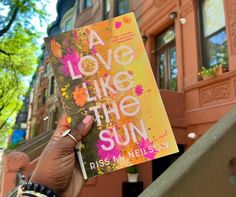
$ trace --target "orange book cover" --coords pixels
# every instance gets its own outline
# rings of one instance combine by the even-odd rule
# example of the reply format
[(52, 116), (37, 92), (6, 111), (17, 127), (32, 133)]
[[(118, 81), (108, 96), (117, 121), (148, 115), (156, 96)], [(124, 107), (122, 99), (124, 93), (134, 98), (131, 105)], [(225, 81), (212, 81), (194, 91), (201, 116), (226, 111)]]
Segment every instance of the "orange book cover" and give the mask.
[(124, 15), (69, 31), (56, 35), (44, 39), (56, 80), (57, 85), (67, 116), (72, 128), (88, 114), (94, 114), (95, 120), (92, 130), (82, 141), (78, 146), (78, 154), (83, 174), (85, 179), (110, 172), (178, 152), (178, 150), (174, 136), (149, 62), (134, 14), (130, 13)]

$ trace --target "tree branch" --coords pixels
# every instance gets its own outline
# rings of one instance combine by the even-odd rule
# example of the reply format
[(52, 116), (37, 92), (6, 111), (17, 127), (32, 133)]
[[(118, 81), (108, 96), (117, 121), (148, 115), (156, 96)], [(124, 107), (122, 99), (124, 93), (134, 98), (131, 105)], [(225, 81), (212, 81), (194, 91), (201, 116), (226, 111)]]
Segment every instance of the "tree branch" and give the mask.
[(0, 30), (0, 38), (2, 36), (9, 30), (13, 23), (16, 18), (17, 14), (19, 10), (19, 7), (16, 7), (15, 10), (14, 10), (12, 15), (8, 23), (4, 28)]
[(13, 55), (15, 55), (13, 53), (9, 53), (1, 49), (0, 48), (0, 53), (1, 53), (8, 56)]
[(8, 120), (15, 111), (17, 108), (19, 104), (18, 102), (17, 105), (15, 107), (8, 116), (2, 124), (1, 123), (0, 130), (1, 130), (7, 122)]
[(13, 74), (15, 75), (15, 80), (17, 88), (19, 88), (19, 84), (17, 72), (11, 60), (11, 58), (9, 55), (10, 63), (11, 64), (9, 64), (13, 70)]
[[(16, 18), (17, 14), (19, 10), (20, 6), (19, 5), (16, 7), (15, 8), (10, 19), (8, 23), (4, 28), (0, 30), (0, 37), (2, 37), (11, 27)], [(27, 0), (25, 0), (21, 3), (24, 5), (26, 1)]]

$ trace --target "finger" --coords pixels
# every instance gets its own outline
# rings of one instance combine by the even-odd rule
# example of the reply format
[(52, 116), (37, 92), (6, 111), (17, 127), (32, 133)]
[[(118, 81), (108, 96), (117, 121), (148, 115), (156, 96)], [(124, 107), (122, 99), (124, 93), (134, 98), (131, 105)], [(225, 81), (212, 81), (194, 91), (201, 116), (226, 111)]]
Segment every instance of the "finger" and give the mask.
[(62, 133), (66, 130), (70, 128), (70, 126), (67, 120), (67, 116), (66, 113), (63, 113), (60, 119), (57, 127), (55, 131), (54, 132), (52, 139), (54, 141), (56, 141), (60, 139), (62, 135)]
[(63, 113), (60, 119), (58, 124), (57, 129), (64, 129), (69, 127), (69, 124), (67, 120), (67, 116), (66, 113)]
[[(93, 124), (93, 120), (94, 120), (92, 116), (90, 115), (85, 115), (87, 116), (83, 119), (82, 123), (78, 124), (77, 128), (75, 130), (71, 130), (70, 134), (78, 141), (80, 141), (83, 137), (87, 135), (91, 128)], [(60, 143), (61, 148), (64, 148), (75, 151), (74, 150), (75, 146), (76, 146), (76, 142), (69, 136), (68, 135), (60, 139), (58, 143)]]

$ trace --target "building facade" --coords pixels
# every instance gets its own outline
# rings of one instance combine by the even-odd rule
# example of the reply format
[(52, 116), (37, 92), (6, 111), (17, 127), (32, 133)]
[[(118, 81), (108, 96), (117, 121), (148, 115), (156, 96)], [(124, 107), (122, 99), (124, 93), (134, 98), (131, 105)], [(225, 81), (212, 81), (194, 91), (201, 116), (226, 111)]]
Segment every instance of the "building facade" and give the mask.
[[(139, 174), (139, 180), (144, 184), (144, 189), (168, 167), (173, 161), (199, 138), (215, 123), (236, 104), (236, 46), (235, 42), (236, 36), (236, 4), (234, 0), (152, 0), (148, 1), (136, 0), (81, 0), (67, 1), (58, 0), (57, 5), (58, 16), (56, 21), (49, 26), (48, 31), (49, 35), (69, 30), (74, 27), (78, 27), (103, 20), (133, 11), (137, 19), (141, 33), (156, 81), (160, 89), (161, 95), (165, 106), (180, 150), (179, 154), (169, 156), (150, 162), (145, 163), (138, 166)], [(37, 74), (37, 82), (34, 91), (33, 107), (30, 120), (30, 136), (35, 136), (27, 146), (18, 148), (18, 151), (22, 151), (29, 155), (29, 167), (25, 167), (22, 173), (29, 175), (32, 171), (42, 148), (32, 150), (30, 143), (36, 143), (46, 142), (50, 133), (55, 127), (62, 111), (60, 100), (56, 92), (55, 80), (51, 70), (46, 52), (44, 52), (44, 57)], [(122, 182), (127, 181), (126, 170), (121, 170), (110, 174), (90, 179), (83, 188), (80, 196), (93, 196), (97, 194), (101, 196), (122, 196)]]

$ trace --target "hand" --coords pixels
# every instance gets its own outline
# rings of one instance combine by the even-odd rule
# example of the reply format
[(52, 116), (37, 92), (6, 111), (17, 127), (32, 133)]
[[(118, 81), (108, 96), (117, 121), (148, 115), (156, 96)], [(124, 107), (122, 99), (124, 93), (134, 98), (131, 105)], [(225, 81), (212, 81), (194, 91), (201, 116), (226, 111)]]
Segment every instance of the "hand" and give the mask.
[[(31, 182), (41, 184), (46, 186), (52, 189), (60, 196), (77, 196), (83, 184), (83, 178), (81, 172), (76, 156), (74, 149), (77, 143), (69, 136), (61, 137), (64, 131), (70, 128), (65, 113), (61, 118), (57, 127), (51, 139), (46, 147), (42, 153), (35, 170), (30, 180)], [(87, 115), (82, 122), (77, 126), (77, 130), (73, 130), (69, 133), (72, 135), (79, 141), (89, 132), (92, 126), (93, 122), (93, 116)]]

